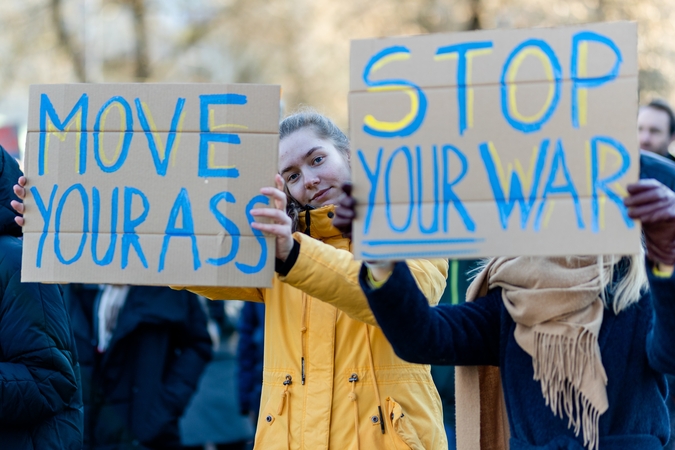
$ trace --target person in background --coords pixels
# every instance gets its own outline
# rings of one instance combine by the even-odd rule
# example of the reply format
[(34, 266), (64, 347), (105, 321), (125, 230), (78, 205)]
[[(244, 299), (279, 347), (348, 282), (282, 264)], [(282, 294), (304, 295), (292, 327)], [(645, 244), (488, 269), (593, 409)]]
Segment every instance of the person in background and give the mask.
[(206, 327), (207, 319), (196, 295), (183, 291), (175, 291), (166, 287), (70, 284), (65, 286), (66, 293), (82, 368), (85, 414), (84, 450), (161, 449), (181, 449), (178, 421), (196, 389), (201, 375), (212, 354), (211, 341)]
[(246, 302), (243, 307), (237, 325), (239, 336), (237, 348), (239, 399), (240, 414), (249, 418), (255, 428), (259, 412), (262, 383), (264, 348), (264, 324), (265, 308), (264, 303)]
[(668, 149), (670, 144), (675, 140), (675, 116), (670, 106), (664, 100), (654, 100), (639, 109), (637, 124), (640, 149), (652, 152), (669, 159), (675, 162), (675, 156), (669, 153)]
[(66, 305), (57, 284), (21, 283), (22, 230), (14, 221), (15, 214), (9, 202), (17, 199), (12, 192), (12, 186), (21, 174), (17, 161), (0, 146), (0, 448), (10, 450), (80, 450), (82, 445), (83, 419), (80, 378), (77, 353)]
[(184, 445), (183, 450), (246, 450), (248, 442), (252, 442), (254, 432), (253, 426), (248, 419), (239, 415), (237, 381), (237, 360), (235, 356), (235, 349), (238, 338), (234, 324), (238, 319), (243, 302), (210, 301), (200, 296), (204, 309), (208, 311), (210, 331), (214, 345), (214, 356), (212, 361), (207, 365), (194, 396), (180, 420), (181, 437)]
[[(649, 104), (654, 107), (645, 106), (641, 109), (638, 118), (638, 138), (642, 148), (659, 148), (659, 152), (644, 150), (640, 150), (640, 179), (652, 178), (657, 180), (675, 192), (675, 163), (672, 156), (668, 151), (668, 145), (673, 139), (672, 132), (670, 140), (662, 137), (667, 134), (667, 129), (673, 131), (671, 127), (675, 127), (675, 120), (669, 106), (663, 102), (655, 101)], [(666, 374), (669, 390), (669, 394), (666, 402), (670, 416), (671, 430), (671, 437), (668, 443), (664, 448), (668, 450), (675, 450), (675, 376)]]

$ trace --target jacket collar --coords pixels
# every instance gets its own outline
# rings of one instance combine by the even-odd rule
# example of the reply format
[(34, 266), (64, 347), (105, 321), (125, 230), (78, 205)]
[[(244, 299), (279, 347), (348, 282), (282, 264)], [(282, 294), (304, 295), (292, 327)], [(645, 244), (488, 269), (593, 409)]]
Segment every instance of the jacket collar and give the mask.
[[(332, 220), (334, 216), (335, 205), (327, 205), (319, 208), (301, 211), (298, 217), (298, 230), (316, 239), (323, 240), (336, 237), (341, 237), (342, 235), (340, 231), (332, 225)], [(309, 214), (309, 220), (307, 220), (307, 214)]]

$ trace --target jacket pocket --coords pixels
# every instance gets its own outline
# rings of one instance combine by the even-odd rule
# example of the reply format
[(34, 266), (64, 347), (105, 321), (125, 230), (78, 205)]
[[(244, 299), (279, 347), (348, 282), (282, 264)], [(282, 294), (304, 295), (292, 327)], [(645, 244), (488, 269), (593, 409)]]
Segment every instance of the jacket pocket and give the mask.
[(387, 397), (386, 404), (387, 416), (385, 420), (387, 420), (396, 437), (400, 440), (401, 446), (396, 445), (399, 448), (406, 450), (425, 450), (424, 446), (419, 438), (417, 433), (409, 419), (406, 416), (400, 404), (390, 397)]
[[(287, 450), (291, 448), (291, 442), (290, 429), (291, 423), (291, 387), (293, 380), (292, 375), (288, 374), (278, 381), (279, 386), (274, 385), (270, 390), (270, 395), (265, 405), (261, 407), (258, 419), (254, 447), (273, 450)], [(273, 381), (276, 385), (277, 380)]]

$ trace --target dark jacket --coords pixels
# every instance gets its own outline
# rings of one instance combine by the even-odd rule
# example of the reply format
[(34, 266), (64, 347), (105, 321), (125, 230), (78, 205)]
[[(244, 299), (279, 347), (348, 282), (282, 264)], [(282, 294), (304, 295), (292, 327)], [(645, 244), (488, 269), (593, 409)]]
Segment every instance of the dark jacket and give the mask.
[(80, 450), (82, 442), (82, 408), (77, 355), (65, 303), (57, 285), (43, 285), (35, 283), (20, 283), (22, 250), (21, 230), (14, 222), (15, 215), (9, 203), (14, 197), (11, 187), (21, 174), (17, 162), (0, 147), (0, 449)]
[(211, 341), (206, 328), (206, 317), (196, 296), (185, 291), (174, 291), (165, 287), (149, 287), (131, 286), (107, 350), (102, 354), (97, 351), (97, 335), (94, 331), (95, 304), (99, 293), (97, 286), (85, 285), (67, 286), (68, 299), (79, 353), (81, 359), (85, 409), (85, 449), (174, 448), (180, 444), (178, 420), (195, 390), (201, 375), (211, 356)]
[(252, 413), (256, 418), (259, 412), (262, 387), (264, 336), (264, 327), (265, 307), (264, 303), (246, 302), (242, 308), (237, 327), (239, 334), (237, 349), (239, 399), (240, 411), (243, 416)]
[(650, 178), (655, 179), (675, 191), (675, 162), (671, 159), (666, 158), (652, 152), (641, 150), (640, 153), (640, 179)]
[[(493, 289), (487, 295), (472, 302), (455, 306), (447, 305), (429, 307), (405, 264), (397, 263), (389, 280), (379, 289), (369, 289), (364, 268), (361, 274), (361, 283), (378, 323), (400, 357), (411, 362), (429, 364), (474, 365), (499, 365), (511, 432), (510, 450), (584, 449), (581, 436), (575, 437), (566, 420), (555, 416), (544, 402), (539, 382), (533, 380), (533, 360), (514, 340), (515, 323), (503, 305), (500, 289)], [(616, 315), (609, 309), (605, 309), (599, 337), (602, 359), (608, 378), (607, 389), (609, 408), (599, 419), (600, 450), (630, 449), (661, 449), (668, 439), (669, 425), (665, 401), (667, 391), (664, 373), (675, 373), (675, 300), (675, 277), (660, 279), (650, 277), (650, 291), (638, 302)]]

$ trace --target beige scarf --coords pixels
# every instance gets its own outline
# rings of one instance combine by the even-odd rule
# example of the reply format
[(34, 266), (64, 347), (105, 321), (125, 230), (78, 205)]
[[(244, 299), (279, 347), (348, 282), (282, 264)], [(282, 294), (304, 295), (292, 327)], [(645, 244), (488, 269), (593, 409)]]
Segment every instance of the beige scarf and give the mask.
[[(564, 413), (577, 436), (582, 431), (585, 446), (590, 450), (597, 450), (599, 441), (598, 430), (599, 416), (608, 409), (606, 390), (607, 378), (602, 363), (597, 339), (602, 321), (604, 304), (600, 297), (603, 287), (601, 276), (602, 257), (591, 256), (587, 257), (521, 257), (492, 259), (467, 290), (467, 302), (487, 293), (490, 288), (501, 287), (504, 305), (516, 324), (515, 339), (519, 346), (533, 358), (534, 380), (540, 381), (543, 396), (553, 413), (562, 418)], [(457, 448), (472, 450), (508, 449), (509, 431), (498, 367), (456, 367), (457, 425)]]

